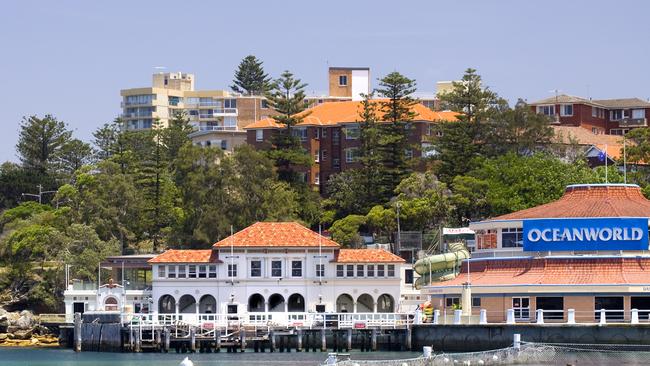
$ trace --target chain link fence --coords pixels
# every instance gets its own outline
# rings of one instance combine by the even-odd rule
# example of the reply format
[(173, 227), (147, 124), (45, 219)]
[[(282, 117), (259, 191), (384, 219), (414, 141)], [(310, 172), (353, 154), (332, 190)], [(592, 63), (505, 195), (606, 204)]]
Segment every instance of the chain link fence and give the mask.
[(530, 343), (522, 342), (518, 347), (512, 346), (507, 348), (477, 352), (453, 353), (438, 353), (427, 357), (393, 360), (348, 360), (336, 362), (335, 365), (342, 366), (410, 366), (466, 365), (646, 365), (650, 364), (650, 345), (602, 344), (570, 344), (548, 343)]

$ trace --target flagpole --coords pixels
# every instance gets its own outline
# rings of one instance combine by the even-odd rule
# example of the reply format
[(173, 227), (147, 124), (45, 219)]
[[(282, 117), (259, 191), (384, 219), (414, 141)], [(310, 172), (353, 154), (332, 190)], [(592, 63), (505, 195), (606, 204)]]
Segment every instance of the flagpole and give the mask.
[(625, 156), (625, 135), (623, 135), (623, 183), (627, 184), (627, 160)]
[(607, 151), (608, 147), (606, 143), (605, 146), (605, 180), (606, 182), (604, 183), (608, 184), (608, 162), (607, 164), (608, 156)]

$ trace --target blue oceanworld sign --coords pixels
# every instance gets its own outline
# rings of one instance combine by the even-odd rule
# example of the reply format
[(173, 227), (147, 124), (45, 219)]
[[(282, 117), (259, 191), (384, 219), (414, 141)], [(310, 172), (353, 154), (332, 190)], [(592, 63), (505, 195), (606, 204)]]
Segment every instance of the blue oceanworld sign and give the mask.
[(573, 218), (569, 219), (537, 219), (523, 220), (523, 243), (524, 251), (546, 251), (605, 250), (648, 250), (648, 218)]

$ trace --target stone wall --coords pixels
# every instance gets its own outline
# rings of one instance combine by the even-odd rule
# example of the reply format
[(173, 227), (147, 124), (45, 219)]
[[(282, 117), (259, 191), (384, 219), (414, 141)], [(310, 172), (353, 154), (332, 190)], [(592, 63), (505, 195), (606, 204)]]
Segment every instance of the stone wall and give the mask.
[(627, 324), (614, 324), (602, 326), (594, 325), (582, 325), (548, 324), (543, 325), (523, 324), (510, 325), (500, 324), (476, 325), (432, 325), (427, 324), (413, 326), (412, 341), (414, 349), (420, 349), (424, 346), (432, 346), (435, 351), (477, 351), (501, 348), (513, 345), (513, 334), (521, 334), (521, 341), (526, 342), (559, 343), (580, 343), (597, 344), (602, 343), (650, 345), (650, 324), (631, 325)]

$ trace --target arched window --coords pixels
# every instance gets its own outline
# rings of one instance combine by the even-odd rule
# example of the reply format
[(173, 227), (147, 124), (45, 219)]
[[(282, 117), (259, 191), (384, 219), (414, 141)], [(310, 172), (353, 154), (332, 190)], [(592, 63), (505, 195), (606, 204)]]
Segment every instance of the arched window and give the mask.
[(191, 295), (186, 294), (181, 297), (179, 301), (179, 313), (196, 313), (196, 302), (195, 298)]
[(358, 313), (366, 313), (366, 312), (370, 313), (374, 312), (374, 301), (372, 296), (364, 293), (365, 294), (360, 295), (357, 300), (357, 308), (356, 308)]
[(269, 298), (269, 312), (284, 312), (285, 310), (285, 301), (283, 296), (277, 293), (272, 295)]
[(304, 312), (305, 310), (305, 300), (303, 296), (299, 294), (295, 293), (288, 298), (288, 311), (291, 312)]
[(390, 313), (394, 312), (395, 308), (394, 300), (392, 296), (388, 294), (382, 294), (382, 295), (378, 297), (377, 304), (377, 312), (380, 313)]
[(339, 295), (336, 301), (336, 312), (341, 313), (349, 313), (353, 312), (354, 308), (353, 299), (350, 295), (346, 294), (342, 294), (340, 295)]
[(265, 310), (265, 301), (264, 297), (260, 294), (255, 294), (251, 295), (248, 300), (248, 311), (251, 312), (264, 312)]
[(173, 296), (169, 295), (163, 295), (159, 300), (158, 308), (158, 312), (164, 314), (175, 313), (176, 311), (176, 302)]

